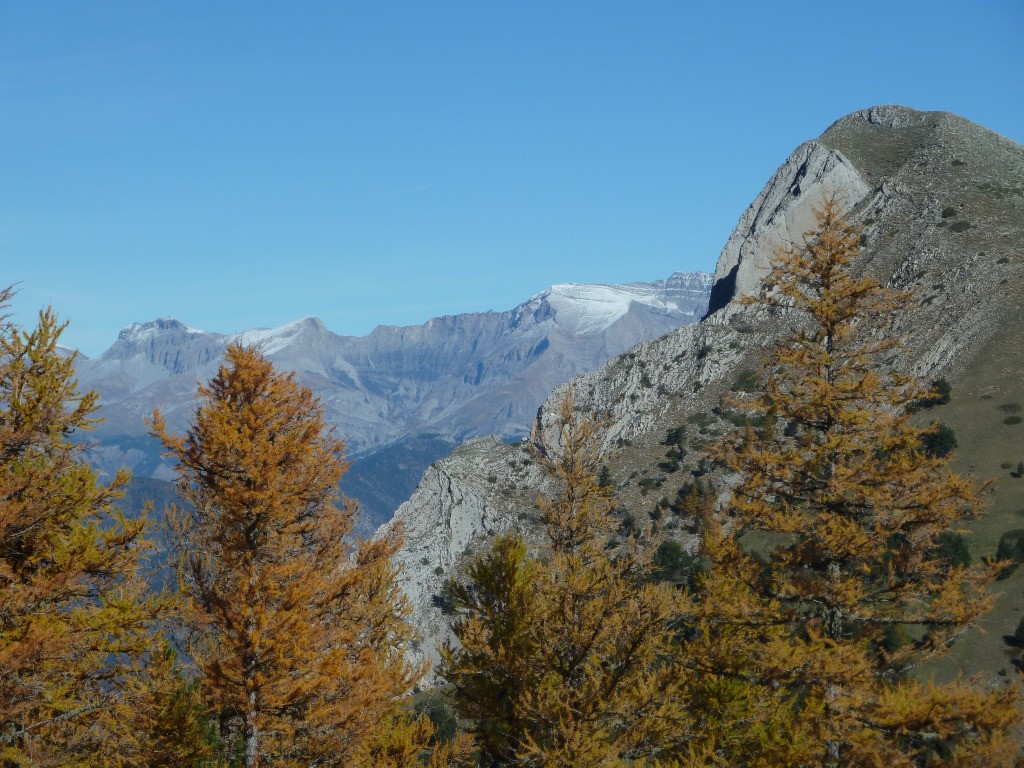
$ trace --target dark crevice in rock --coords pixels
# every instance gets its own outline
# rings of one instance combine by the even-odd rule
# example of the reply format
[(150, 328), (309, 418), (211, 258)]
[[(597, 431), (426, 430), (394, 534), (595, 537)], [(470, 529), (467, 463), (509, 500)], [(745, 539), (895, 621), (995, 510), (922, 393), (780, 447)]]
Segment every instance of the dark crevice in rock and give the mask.
[(715, 281), (711, 290), (708, 309), (702, 320), (708, 317), (718, 310), (723, 308), (731, 301), (735, 294), (738, 269), (740, 264), (736, 263), (726, 276)]

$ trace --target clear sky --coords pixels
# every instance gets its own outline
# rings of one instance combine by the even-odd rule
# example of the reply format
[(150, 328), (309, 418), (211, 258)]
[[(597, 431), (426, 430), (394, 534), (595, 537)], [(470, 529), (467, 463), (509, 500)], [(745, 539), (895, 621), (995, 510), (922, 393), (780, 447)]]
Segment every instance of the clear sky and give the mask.
[(65, 341), (91, 355), (102, 352), (129, 323), (171, 315), (199, 328), (228, 332), (318, 315), (333, 331), (361, 336), (378, 324), (413, 324), (441, 314), (510, 308), (553, 283), (650, 281), (683, 270), (710, 270), (740, 214), (791, 150), (852, 110), (883, 103), (953, 111), (1018, 141), (1024, 141), (1024, 4), (1021, 0), (805, 2), (534, 2), (503, 0), (388, 2), (32, 2), (0, 4), (0, 284), (18, 283), (15, 318), (26, 323), (48, 302), (72, 322)]

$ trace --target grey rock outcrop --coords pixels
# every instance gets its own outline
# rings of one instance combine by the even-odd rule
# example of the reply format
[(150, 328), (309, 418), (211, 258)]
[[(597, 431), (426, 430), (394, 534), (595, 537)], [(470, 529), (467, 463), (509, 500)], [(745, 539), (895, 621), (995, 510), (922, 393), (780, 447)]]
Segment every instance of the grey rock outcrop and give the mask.
[(847, 209), (852, 208), (870, 192), (870, 185), (842, 153), (830, 148), (820, 141), (810, 141), (801, 145), (777, 171), (743, 214), (721, 253), (715, 272), (710, 312), (720, 309), (736, 296), (748, 294), (756, 290), (775, 250), (786, 242), (799, 243), (803, 233), (813, 228), (815, 221), (813, 210), (820, 202), (824, 193), (834, 192), (841, 195)]
[(410, 601), (420, 634), (417, 657), (436, 658), (436, 650), (449, 636), (443, 614), (443, 584), (468, 552), (494, 536), (522, 524), (521, 510), (529, 505), (544, 481), (525, 444), (510, 446), (492, 437), (470, 441), (459, 448), (450, 456), (431, 465), (424, 474), (414, 494), (415, 505), (403, 504), (381, 531), (401, 530), (406, 543), (394, 559), (401, 570), (402, 585)]

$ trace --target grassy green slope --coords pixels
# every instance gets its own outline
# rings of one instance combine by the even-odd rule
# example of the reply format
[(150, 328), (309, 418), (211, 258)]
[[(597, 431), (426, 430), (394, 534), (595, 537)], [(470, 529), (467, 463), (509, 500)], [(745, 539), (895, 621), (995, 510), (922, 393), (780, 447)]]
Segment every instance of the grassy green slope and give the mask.
[[(1006, 318), (1006, 331), (997, 335), (974, 359), (964, 375), (954, 387), (951, 402), (928, 411), (921, 416), (948, 424), (954, 429), (959, 446), (953, 463), (956, 470), (989, 484), (984, 495), (988, 508), (969, 524), (969, 548), (974, 559), (994, 556), (1002, 533), (1024, 527), (1024, 477), (1014, 477), (1017, 465), (1024, 460), (1024, 420), (1016, 423), (1015, 415), (1024, 417), (1024, 324), (1019, 316)], [(972, 630), (959, 640), (948, 657), (927, 671), (934, 671), (939, 678), (948, 679), (959, 672), (999, 673), (1012, 670), (1011, 660), (1021, 654), (1021, 650), (1005, 643), (1004, 636), (1013, 633), (1024, 614), (1024, 568), (1019, 568), (1008, 578), (996, 582), (992, 590), (997, 596), (994, 610), (986, 617), (980, 630)], [(1018, 283), (1014, 288), (1019, 296), (1021, 287)]]

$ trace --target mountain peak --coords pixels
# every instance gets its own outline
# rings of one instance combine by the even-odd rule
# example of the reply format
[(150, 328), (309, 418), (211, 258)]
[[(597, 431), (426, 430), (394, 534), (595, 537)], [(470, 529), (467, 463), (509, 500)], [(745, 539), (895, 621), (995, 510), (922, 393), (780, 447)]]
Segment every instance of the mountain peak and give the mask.
[(669, 277), (655, 281), (650, 284), (669, 290), (686, 292), (695, 290), (704, 293), (709, 293), (714, 276), (710, 273), (697, 271), (695, 272), (674, 272)]
[(314, 316), (307, 316), (281, 327), (284, 328), (291, 328), (303, 330), (309, 329), (310, 330), (323, 331), (327, 330), (325, 324), (318, 318)]
[(837, 120), (831, 127), (845, 123), (861, 122), (888, 128), (902, 128), (914, 125), (933, 122), (941, 118), (956, 117), (951, 112), (923, 111), (900, 105), (878, 105), (855, 111)]
[(151, 321), (140, 323), (133, 323), (122, 330), (117, 338), (122, 341), (136, 341), (152, 337), (158, 334), (169, 332), (182, 332), (190, 334), (205, 334), (205, 332), (191, 327), (184, 323), (170, 316), (166, 316)]
[(259, 347), (264, 354), (272, 354), (279, 351), (288, 346), (295, 337), (307, 334), (319, 335), (331, 333), (319, 318), (308, 316), (274, 328), (256, 328), (231, 335), (229, 342)]
[[(901, 338), (900, 348), (884, 361), (884, 367), (924, 378), (947, 377), (960, 394), (941, 415), (970, 437), (960, 445), (987, 446), (985, 451), (964, 461), (978, 477), (1009, 477), (997, 462), (1019, 449), (1019, 435), (1004, 427), (1019, 420), (1004, 417), (1024, 397), (1018, 361), (1022, 319), (1020, 294), (1022, 263), (1024, 147), (950, 113), (881, 106), (851, 114), (834, 123), (820, 138), (804, 142), (786, 159), (744, 213), (721, 255), (715, 287), (723, 309), (736, 293), (756, 290), (776, 247), (801, 240), (817, 223), (812, 211), (828, 194), (844, 190), (853, 221), (862, 227), (863, 257), (855, 269), (894, 290), (910, 290), (920, 298), (917, 308), (881, 319), (865, 317), (861, 333)], [(693, 482), (689, 473), (666, 470), (664, 436), (682, 424), (699, 423), (701, 435), (735, 428), (725, 418), (714, 424), (722, 399), (737, 391), (744, 372), (770, 361), (774, 345), (801, 324), (798, 317), (735, 304), (713, 319), (650, 340), (573, 382), (578, 411), (601, 415), (608, 469), (624, 509), (649, 508), (647, 476), (656, 478), (664, 499)], [(395, 558), (403, 565), (402, 580), (414, 607), (413, 619), (426, 637), (423, 649), (447, 627), (434, 595), (467, 554), (479, 550), (488, 537), (509, 528), (528, 538), (538, 479), (534, 465), (521, 460), (520, 446), (480, 446), (435, 463), (413, 496), (397, 511), (395, 525), (403, 523), (407, 539)], [(538, 411), (531, 443), (557, 455), (560, 425), (557, 413), (568, 384), (558, 387)], [(993, 507), (1001, 523), (986, 522), (986, 531), (1008, 530), (1020, 522), (1008, 488)], [(695, 546), (700, 521), (673, 520), (664, 526), (665, 535), (685, 546)], [(992, 631), (993, 642), (971, 649), (972, 658), (999, 669), (1001, 633)], [(1014, 628), (1022, 604), (1020, 599), (985, 620), (993, 627)]]
[[(532, 303), (546, 303), (563, 325), (577, 333), (588, 334), (601, 333), (627, 314), (634, 304), (666, 314), (684, 315), (692, 312), (690, 305), (695, 297), (702, 302), (710, 287), (711, 275), (698, 273), (675, 273), (667, 279), (626, 284), (603, 284), (565, 283), (553, 285), (533, 298)], [(695, 287), (700, 297), (690, 295)]]

